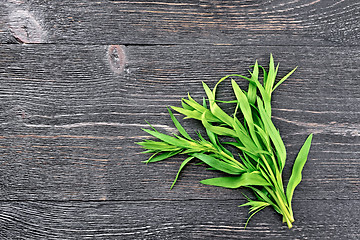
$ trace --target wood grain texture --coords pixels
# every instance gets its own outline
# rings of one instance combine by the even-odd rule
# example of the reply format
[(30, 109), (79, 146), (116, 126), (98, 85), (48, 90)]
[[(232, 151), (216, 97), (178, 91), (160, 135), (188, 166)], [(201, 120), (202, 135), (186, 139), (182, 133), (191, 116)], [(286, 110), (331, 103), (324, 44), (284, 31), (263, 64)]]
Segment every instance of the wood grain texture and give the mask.
[(360, 213), (359, 208), (351, 209), (359, 202), (344, 200), (329, 200), (323, 201), (319, 204), (313, 201), (295, 201), (295, 227), (289, 231), (286, 226), (281, 225), (281, 219), (270, 209), (266, 209), (255, 216), (245, 230), (244, 225), (247, 217), (246, 208), (238, 208), (237, 204), (245, 202), (236, 200), (220, 201), (196, 200), (198, 201), (141, 201), (111, 202), (107, 201), (93, 202), (0, 202), (0, 238), (5, 239), (270, 239), (279, 239), (283, 240), (294, 239), (326, 239), (355, 240), (360, 237), (358, 224), (355, 220)]
[[(356, 0), (311, 0), (183, 1), (48, 1), (9, 0), (0, 2), (0, 239), (299, 239), (359, 239), (360, 171), (359, 153), (360, 145), (360, 52), (359, 45), (360, 3)], [(195, 99), (200, 101), (204, 95), (201, 80), (212, 86), (223, 76), (232, 73), (244, 73), (256, 58), (265, 67), (271, 52), (280, 63), (280, 76), (299, 65), (297, 72), (275, 92), (273, 99), (273, 119), (285, 142), (289, 156), (283, 178), (288, 179), (293, 161), (307, 135), (315, 133), (308, 161), (305, 166), (301, 183), (295, 190), (293, 207), (296, 221), (292, 230), (282, 224), (279, 215), (269, 208), (256, 215), (245, 230), (248, 209), (236, 207), (246, 201), (241, 192), (251, 196), (251, 192), (241, 189), (233, 190), (201, 185), (199, 180), (222, 175), (217, 172), (207, 171), (193, 162), (185, 168), (173, 190), (169, 190), (183, 156), (175, 157), (168, 161), (146, 165), (142, 163), (147, 157), (135, 143), (149, 137), (140, 128), (147, 127), (146, 119), (163, 133), (176, 132), (165, 108), (170, 105), (180, 106), (180, 99), (190, 92)], [(202, 126), (198, 121), (182, 120), (179, 114), (175, 115), (192, 134)], [(219, 90), (219, 96), (225, 100), (234, 98), (229, 86), (224, 83)], [(238, 80), (241, 87), (246, 87), (246, 82)]]
[(86, 0), (76, 1), (24, 1), (10, 0), (0, 2), (0, 42), (5, 43), (58, 43), (97, 44), (200, 44), (215, 43), (219, 44), (272, 45), (358, 45), (360, 37), (359, 32), (359, 15), (360, 5), (357, 0), (344, 0), (340, 1), (324, 0), (295, 0), (291, 1), (279, 0), (217, 1), (129, 1), (90, 1)]
[[(313, 131), (315, 135), (309, 161), (304, 172), (304, 180), (295, 193), (295, 198), (308, 200), (337, 199), (359, 200), (359, 129), (360, 96), (358, 76), (359, 70), (359, 51), (352, 48), (330, 48), (276, 47), (257, 47), (251, 48), (212, 46), (133, 46), (125, 49), (127, 61), (123, 74), (114, 73), (109, 63), (107, 46), (77, 46), (47, 45), (31, 46), (7, 45), (0, 48), (0, 71), (1, 85), (0, 95), (1, 165), (1, 200), (104, 200), (193, 199), (239, 199), (240, 191), (223, 189), (200, 185), (197, 181), (220, 174), (205, 171), (203, 166), (190, 165), (183, 174), (176, 188), (170, 192), (169, 187), (183, 158), (177, 157), (167, 162), (145, 165), (140, 162), (149, 156), (138, 153), (142, 150), (133, 143), (148, 137), (139, 128), (147, 126), (145, 120), (149, 121), (162, 132), (171, 133), (175, 130), (167, 113), (165, 106), (180, 104), (180, 100), (189, 90), (194, 98), (200, 100), (204, 95), (201, 85), (202, 79), (212, 86), (221, 77), (230, 73), (245, 73), (256, 56), (260, 63), (266, 65), (268, 61), (268, 52), (276, 53), (276, 59), (281, 59), (280, 76), (297, 64), (300, 68), (293, 77), (278, 90), (273, 99), (274, 121), (281, 132), (288, 150), (288, 167), (284, 173), (286, 180), (289, 176), (291, 165), (306, 136)], [(202, 127), (197, 121), (182, 121), (191, 133)], [(219, 92), (223, 99), (233, 99), (231, 91), (224, 85)], [(245, 87), (246, 83), (240, 80), (239, 85)]]

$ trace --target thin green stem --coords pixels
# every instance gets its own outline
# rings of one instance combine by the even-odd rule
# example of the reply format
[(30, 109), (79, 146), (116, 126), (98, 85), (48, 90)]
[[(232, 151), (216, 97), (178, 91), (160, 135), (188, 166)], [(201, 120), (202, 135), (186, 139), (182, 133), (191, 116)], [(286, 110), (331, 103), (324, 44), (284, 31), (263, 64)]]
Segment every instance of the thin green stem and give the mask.
[(269, 187), (265, 187), (265, 188), (270, 194), (273, 198), (275, 202), (280, 210), (289, 228), (293, 227), (292, 226), (292, 222), (294, 222), (294, 220), (291, 215), (292, 215), (287, 206), (287, 203), (283, 201), (283, 200), (279, 194), (278, 191), (274, 190), (276, 191), (271, 190)]
[(226, 153), (227, 152), (217, 150), (215, 147), (210, 144), (206, 145), (206, 147), (208, 147), (210, 151), (216, 154), (223, 156), (225, 159), (222, 160), (228, 160), (225, 162), (227, 162), (235, 167), (239, 167), (238, 168), (245, 171), (246, 169), (247, 168), (233, 157)]

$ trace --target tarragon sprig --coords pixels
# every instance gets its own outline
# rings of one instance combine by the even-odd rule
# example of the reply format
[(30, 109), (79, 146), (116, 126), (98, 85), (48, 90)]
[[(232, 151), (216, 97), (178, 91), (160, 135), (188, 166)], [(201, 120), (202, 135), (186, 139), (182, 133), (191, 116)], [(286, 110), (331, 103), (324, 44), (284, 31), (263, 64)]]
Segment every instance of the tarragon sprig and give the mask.
[[(182, 107), (170, 107), (174, 110), (190, 118), (201, 121), (206, 130), (208, 141), (198, 132), (198, 139), (192, 139), (175, 117), (170, 109), (168, 109), (171, 118), (179, 133), (171, 136), (158, 132), (155, 128), (142, 130), (161, 141), (148, 140), (138, 143), (146, 149), (145, 153), (154, 153), (145, 163), (161, 161), (178, 154), (182, 154), (188, 156), (182, 163), (171, 188), (173, 187), (183, 167), (190, 161), (195, 158), (208, 165), (213, 170), (218, 170), (230, 175), (225, 177), (213, 178), (200, 181), (204, 184), (231, 188), (248, 187), (254, 192), (257, 199), (253, 200), (247, 197), (248, 202), (239, 206), (250, 206), (250, 216), (246, 222), (245, 227), (252, 216), (268, 206), (272, 206), (274, 210), (283, 216), (283, 220), (291, 229), (294, 218), (291, 204), (294, 189), (300, 182), (302, 177), (301, 173), (308, 156), (312, 138), (312, 134), (309, 135), (299, 152), (293, 166), (292, 174), (285, 189), (283, 185), (282, 174), (286, 160), (286, 149), (279, 132), (274, 125), (271, 119), (271, 99), (273, 91), (297, 69), (295, 68), (275, 84), (276, 77), (279, 65), (275, 68), (273, 58), (271, 54), (268, 72), (256, 62), (249, 78), (238, 74), (229, 75), (221, 79), (212, 90), (203, 81), (203, 87), (207, 96), (207, 101), (203, 98), (203, 103), (199, 104), (188, 94), (188, 99), (182, 99)], [(249, 82), (248, 91), (242, 90), (236, 82), (232, 79), (231, 83), (236, 99), (232, 101), (220, 101), (215, 98), (218, 85), (224, 80), (235, 77), (243, 78)], [(218, 104), (220, 102), (236, 105), (232, 115), (228, 115)], [(239, 150), (236, 156), (224, 146), (231, 146)], [(232, 141), (220, 141), (219, 136), (231, 137)], [(259, 82), (259, 69), (263, 74), (263, 82)]]

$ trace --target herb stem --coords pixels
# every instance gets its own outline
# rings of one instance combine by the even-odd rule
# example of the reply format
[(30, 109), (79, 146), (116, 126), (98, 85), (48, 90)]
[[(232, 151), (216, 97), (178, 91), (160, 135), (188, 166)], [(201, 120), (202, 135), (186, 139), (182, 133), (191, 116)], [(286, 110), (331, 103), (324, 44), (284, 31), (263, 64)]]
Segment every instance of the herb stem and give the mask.
[[(193, 140), (169, 109), (169, 114), (179, 133), (171, 136), (159, 132), (150, 125), (153, 130), (143, 129), (143, 130), (161, 141), (146, 140), (137, 144), (145, 148), (147, 153), (153, 153), (145, 163), (162, 161), (178, 154), (190, 155), (181, 165), (172, 186), (174, 185), (183, 167), (193, 158), (197, 158), (209, 166), (211, 170), (218, 170), (231, 175), (224, 177), (207, 179), (200, 182), (204, 184), (229, 188), (247, 187), (253, 190), (257, 199), (252, 201), (249, 197), (247, 203), (241, 206), (250, 206), (250, 216), (247, 222), (254, 214), (268, 206), (273, 206), (276, 212), (283, 216), (283, 221), (291, 229), (294, 218), (291, 203), (294, 190), (302, 178), (301, 173), (308, 156), (312, 138), (312, 133), (307, 139), (301, 149), (294, 163), (292, 173), (285, 190), (282, 175), (286, 160), (286, 150), (278, 129), (274, 125), (271, 118), (271, 104), (272, 92), (294, 72), (295, 68), (275, 84), (279, 64), (275, 69), (274, 61), (271, 54), (268, 72), (256, 62), (249, 78), (236, 74), (229, 75), (221, 78), (212, 90), (203, 81), (203, 87), (207, 96), (201, 105), (188, 94), (188, 99), (182, 99), (182, 107), (170, 107), (188, 118), (200, 120), (206, 131), (209, 140), (207, 140), (197, 131), (199, 140)], [(231, 83), (236, 100), (232, 101), (221, 101), (216, 98), (216, 90), (219, 84), (227, 78), (236, 76), (249, 81), (248, 91), (242, 90), (235, 80), (231, 79)], [(236, 103), (235, 110), (232, 116), (228, 115), (216, 102), (231, 103)], [(240, 159), (234, 157), (233, 153), (222, 144), (234, 146), (240, 151), (238, 155)], [(222, 136), (233, 138), (234, 141), (222, 142)], [(259, 80), (259, 73), (262, 69), (262, 84)], [(239, 121), (237, 114), (241, 117)]]
[(286, 201), (284, 202), (282, 198), (279, 194), (279, 192), (276, 188), (276, 186), (274, 190), (270, 189), (272, 188), (266, 187), (265, 188), (270, 194), (273, 198), (275, 202), (280, 210), (290, 230), (291, 227), (292, 229), (292, 222), (294, 222), (294, 221), (288, 208)]
[(223, 156), (226, 159), (222, 159), (224, 160), (235, 167), (236, 167), (244, 171), (246, 171), (246, 170), (245, 166), (238, 161), (233, 157), (226, 153), (227, 152), (217, 150), (216, 148), (209, 143), (204, 146), (208, 148), (207, 150), (216, 154), (219, 155)]

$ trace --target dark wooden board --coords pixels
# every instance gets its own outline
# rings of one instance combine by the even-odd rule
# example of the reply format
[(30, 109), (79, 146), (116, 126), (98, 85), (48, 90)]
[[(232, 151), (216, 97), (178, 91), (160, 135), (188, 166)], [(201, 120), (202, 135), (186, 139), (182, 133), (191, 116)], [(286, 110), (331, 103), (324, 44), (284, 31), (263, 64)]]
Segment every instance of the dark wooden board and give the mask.
[(271, 240), (276, 239), (286, 240), (291, 239), (325, 239), (354, 240), (359, 239), (360, 233), (357, 220), (360, 213), (359, 208), (354, 208), (359, 201), (339, 200), (311, 201), (295, 201), (296, 211), (294, 228), (290, 230), (285, 226), (281, 224), (281, 218), (270, 209), (266, 209), (254, 216), (245, 230), (244, 225), (248, 216), (245, 208), (236, 207), (245, 201), (232, 200), (228, 201), (219, 201), (198, 200), (194, 201), (127, 201), (119, 202), (115, 201), (83, 202), (58, 202), (54, 201), (42, 202), (0, 202), (0, 239), (7, 239), (267, 239)]
[[(359, 239), (360, 171), (359, 163), (360, 129), (360, 80), (359, 17), (360, 3), (356, 0), (331, 1), (325, 0), (285, 1), (281, 0), (215, 1), (47, 1), (9, 0), (0, 2), (0, 239)], [(262, 65), (267, 65), (270, 52), (280, 61), (280, 77), (297, 65), (297, 72), (275, 92), (273, 99), (273, 119), (286, 144), (288, 159), (283, 178), (288, 180), (293, 161), (307, 134), (315, 133), (309, 159), (304, 169), (302, 182), (296, 189), (293, 201), (295, 219), (294, 228), (290, 230), (282, 223), (279, 215), (269, 208), (256, 215), (245, 230), (248, 209), (236, 207), (246, 201), (241, 192), (251, 196), (249, 191), (242, 189), (233, 190), (201, 185), (200, 180), (221, 175), (190, 163), (182, 173), (174, 190), (168, 190), (184, 156), (175, 157), (168, 161), (146, 165), (140, 162), (148, 157), (135, 142), (149, 137), (139, 128), (147, 127), (146, 119), (164, 133), (176, 132), (165, 107), (172, 105), (179, 106), (181, 100), (189, 91), (198, 102), (203, 98), (202, 80), (212, 86), (223, 76), (232, 73), (245, 73), (257, 58)], [(180, 114), (175, 115), (192, 134), (202, 126), (198, 121), (182, 120)], [(224, 83), (219, 90), (220, 99), (230, 99), (234, 97), (229, 86)], [(244, 81), (238, 80), (241, 87), (248, 86)], [(226, 110), (232, 112), (232, 107), (227, 105)]]
[[(288, 167), (284, 173), (285, 179), (289, 177), (291, 165), (301, 145), (310, 132), (315, 134), (309, 161), (306, 166), (302, 183), (296, 191), (296, 198), (309, 200), (336, 199), (359, 200), (359, 129), (360, 96), (358, 76), (359, 70), (359, 51), (349, 47), (321, 48), (287, 47), (255, 47), (251, 48), (214, 46), (135, 46), (122, 49), (126, 56), (126, 62), (123, 73), (115, 72), (109, 63), (107, 46), (82, 46), (42, 45), (32, 46), (9, 45), (0, 47), (0, 69), (1, 87), (0, 91), (1, 127), (0, 147), (1, 153), (1, 200), (105, 200), (190, 199), (242, 199), (240, 191), (203, 186), (198, 181), (220, 174), (213, 172), (205, 171), (203, 166), (190, 165), (182, 175), (177, 186), (171, 192), (169, 188), (183, 157), (177, 157), (167, 162), (145, 165), (140, 162), (150, 155), (140, 155), (141, 149), (134, 143), (148, 137), (139, 128), (147, 126), (146, 119), (165, 133), (172, 133), (174, 129), (165, 106), (180, 104), (181, 97), (185, 97), (189, 90), (198, 101), (204, 95), (201, 84), (202, 79), (212, 86), (221, 77), (230, 73), (244, 73), (256, 57), (265, 66), (268, 61), (268, 52), (273, 52), (276, 58), (281, 59), (280, 76), (299, 64), (299, 69), (289, 81), (279, 88), (273, 99), (274, 121), (281, 132), (288, 149), (289, 158)], [(182, 121), (191, 132), (202, 128), (197, 121)], [(225, 83), (219, 94), (225, 99), (233, 98)], [(240, 85), (246, 87), (245, 82), (239, 81)]]
[(359, 1), (355, 0), (336, 1), (332, 0), (308, 0), (294, 1), (278, 0), (218, 1), (122, 1), (37, 1), (26, 1), (10, 0), (0, 2), (0, 42), (5, 43), (23, 42), (28, 43), (57, 43), (98, 44), (203, 44), (214, 43), (218, 44), (273, 45), (307, 45), (358, 45), (360, 37), (359, 32), (359, 14), (360, 6)]

